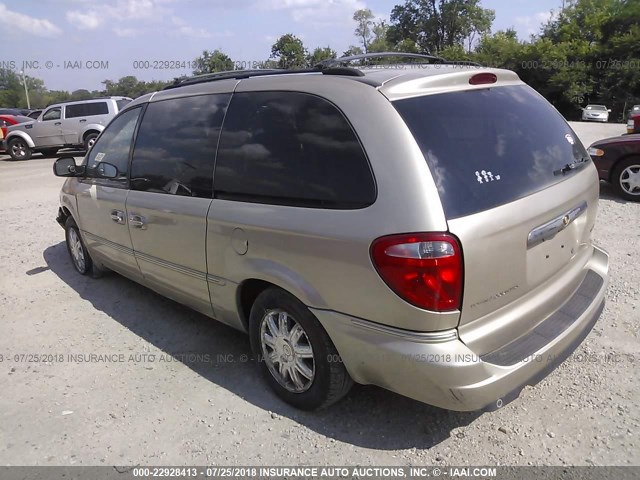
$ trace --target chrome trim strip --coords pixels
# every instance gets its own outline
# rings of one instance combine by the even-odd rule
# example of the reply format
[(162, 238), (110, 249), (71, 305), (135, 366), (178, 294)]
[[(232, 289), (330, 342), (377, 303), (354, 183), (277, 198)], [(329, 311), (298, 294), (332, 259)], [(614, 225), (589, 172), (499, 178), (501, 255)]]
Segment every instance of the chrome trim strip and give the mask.
[(587, 202), (582, 202), (579, 206), (570, 210), (548, 222), (535, 228), (529, 233), (527, 241), (527, 247), (530, 248), (552, 238), (557, 234), (565, 229), (581, 215), (587, 211)]
[(129, 248), (124, 246), (110, 241), (83, 230), (82, 233), (85, 237), (103, 245), (110, 247), (118, 251), (129, 255), (134, 256), (134, 251)]
[(226, 280), (220, 277), (204, 273), (194, 269), (163, 260), (153, 256), (140, 252), (135, 251), (119, 244), (110, 241), (85, 231), (82, 231), (83, 235), (92, 240), (101, 244), (112, 248), (118, 251), (134, 256), (136, 259), (145, 261), (164, 268), (170, 269), (179, 273), (195, 278), (199, 280), (206, 281), (222, 286), (226, 285)]
[(135, 256), (138, 260), (142, 260), (177, 272), (200, 280), (206, 281), (206, 274), (197, 270), (170, 262), (160, 259), (154, 256), (149, 255), (141, 252), (135, 251)]
[(226, 280), (220, 277), (215, 276), (207, 273), (206, 277), (207, 281), (216, 284), (220, 286), (222, 286), (226, 285)]
[(416, 332), (378, 324), (361, 319), (351, 318), (351, 322), (355, 327), (374, 331), (381, 334), (390, 335), (401, 338), (405, 340), (417, 343), (442, 343), (458, 339), (457, 330), (449, 330), (438, 332)]

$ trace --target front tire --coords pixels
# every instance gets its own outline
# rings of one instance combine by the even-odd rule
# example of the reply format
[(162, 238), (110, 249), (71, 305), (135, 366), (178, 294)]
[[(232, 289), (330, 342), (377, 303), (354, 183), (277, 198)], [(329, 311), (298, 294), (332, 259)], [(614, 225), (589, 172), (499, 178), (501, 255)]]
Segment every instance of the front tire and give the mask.
[(315, 316), (298, 300), (290, 294), (276, 287), (265, 289), (256, 299), (250, 313), (250, 335), (253, 352), (258, 357), (260, 366), (268, 383), (275, 393), (287, 403), (304, 410), (313, 410), (326, 407), (338, 401), (347, 394), (353, 383), (331, 340)]
[(71, 216), (65, 221), (65, 233), (67, 249), (71, 258), (73, 264), (76, 270), (82, 275), (88, 275), (92, 270), (92, 260), (83, 242), (77, 225)]
[(640, 157), (633, 157), (624, 160), (618, 163), (613, 171), (612, 180), (613, 185), (618, 194), (624, 199), (632, 201), (640, 201)]
[(32, 150), (24, 139), (20, 138), (14, 138), (8, 142), (8, 152), (12, 159), (20, 161), (30, 159), (32, 155)]

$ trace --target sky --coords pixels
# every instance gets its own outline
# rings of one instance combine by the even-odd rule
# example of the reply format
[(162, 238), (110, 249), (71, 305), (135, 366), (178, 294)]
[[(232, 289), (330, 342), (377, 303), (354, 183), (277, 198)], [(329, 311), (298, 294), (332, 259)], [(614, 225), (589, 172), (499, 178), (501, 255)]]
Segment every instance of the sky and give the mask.
[[(271, 46), (281, 34), (292, 33), (301, 38), (308, 49), (328, 45), (340, 54), (350, 46), (357, 44), (352, 17), (354, 10), (369, 7), (378, 18), (388, 19), (393, 6), (405, 0), (0, 0), (0, 68), (10, 68), (44, 80), (46, 87), (52, 90), (103, 89), (101, 81), (133, 75), (142, 80), (167, 80), (191, 73), (190, 62), (205, 50), (220, 49), (240, 64), (263, 61), (269, 57)], [(483, 7), (495, 10), (496, 16), (492, 31), (514, 27), (522, 40), (539, 31), (540, 27), (561, 4), (561, 0), (482, 0)]]

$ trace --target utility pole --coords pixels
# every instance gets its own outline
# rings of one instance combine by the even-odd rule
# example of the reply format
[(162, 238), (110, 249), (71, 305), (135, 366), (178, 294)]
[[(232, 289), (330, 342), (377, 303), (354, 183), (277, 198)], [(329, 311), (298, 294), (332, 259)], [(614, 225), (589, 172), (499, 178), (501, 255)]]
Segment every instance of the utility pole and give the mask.
[(20, 73), (22, 77), (22, 83), (24, 86), (25, 93), (27, 104), (27, 108), (30, 109), (31, 109), (30, 105), (30, 101), (28, 92), (28, 88), (27, 84), (26, 77), (23, 70), (21, 70)]

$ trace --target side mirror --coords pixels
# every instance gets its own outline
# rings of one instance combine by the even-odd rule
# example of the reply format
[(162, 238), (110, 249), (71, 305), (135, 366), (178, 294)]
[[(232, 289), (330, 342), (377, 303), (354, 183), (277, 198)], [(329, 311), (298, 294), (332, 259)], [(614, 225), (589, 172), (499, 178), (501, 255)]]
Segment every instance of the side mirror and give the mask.
[(612, 110), (610, 109), (608, 109), (608, 111), (610, 114)]
[(53, 169), (54, 175), (61, 177), (75, 177), (83, 175), (84, 171), (84, 167), (76, 165), (74, 157), (61, 157), (56, 160), (53, 165)]
[(110, 179), (117, 178), (118, 174), (118, 170), (117, 167), (107, 162), (99, 162), (93, 169), (97, 177)]

